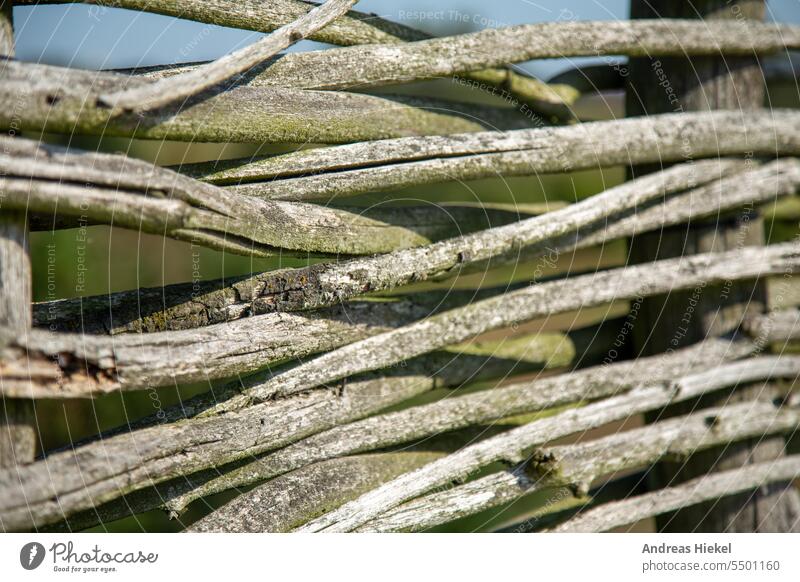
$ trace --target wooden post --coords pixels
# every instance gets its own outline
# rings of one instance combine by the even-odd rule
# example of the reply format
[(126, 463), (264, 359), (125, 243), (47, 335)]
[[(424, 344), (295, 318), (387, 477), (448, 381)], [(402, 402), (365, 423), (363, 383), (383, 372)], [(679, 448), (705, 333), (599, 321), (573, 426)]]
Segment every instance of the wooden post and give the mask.
[[(0, 328), (6, 337), (25, 334), (31, 325), (31, 270), (28, 247), (26, 218), (24, 212), (12, 211), (2, 208), (3, 195), (0, 191)], [(32, 401), (4, 398), (0, 414), (0, 468), (30, 462), (34, 457), (37, 442)], [(12, 0), (0, 0), (0, 59), (13, 56)], [(4, 62), (0, 60), (0, 80), (4, 74)]]
[[(627, 116), (715, 109), (738, 110), (746, 117), (748, 110), (762, 107), (764, 99), (764, 80), (755, 58), (748, 57), (654, 58), (631, 59), (626, 99)], [(634, 339), (638, 353), (652, 354), (690, 344), (709, 336), (735, 331), (745, 312), (765, 310), (766, 295), (764, 282), (751, 282), (702, 287), (645, 300), (637, 307)], [(797, 531), (800, 527), (800, 496), (788, 483), (759, 488), (755, 494), (747, 493), (684, 509), (660, 517), (657, 521), (659, 531), (687, 532), (696, 531), (712, 532)], [(632, 262), (642, 262), (702, 252), (713, 252), (763, 244), (763, 223), (753, 208), (734, 215), (650, 233), (630, 241)], [(653, 486), (657, 488), (675, 484), (709, 472), (734, 468), (783, 456), (784, 438), (767, 438), (715, 449), (693, 455), (685, 462), (661, 463), (653, 473)], [(765, 0), (698, 0), (676, 2), (672, 0), (631, 0), (631, 18), (764, 19)], [(776, 396), (770, 386), (758, 385), (669, 408), (667, 415), (685, 413), (699, 406), (720, 405), (746, 399), (772, 399)], [(685, 162), (692, 162), (691, 142), (686, 143)], [(654, 167), (631, 169), (631, 174), (638, 176)]]

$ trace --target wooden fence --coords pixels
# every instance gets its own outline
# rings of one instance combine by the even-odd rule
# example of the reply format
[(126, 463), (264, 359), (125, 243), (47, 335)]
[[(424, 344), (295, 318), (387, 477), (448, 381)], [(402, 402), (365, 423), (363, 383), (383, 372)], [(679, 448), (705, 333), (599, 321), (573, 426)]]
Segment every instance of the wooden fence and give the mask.
[[(630, 22), (565, 21), (508, 27), (442, 38), (351, 9), (356, 0), (330, 0), (317, 7), (299, 0), (111, 0), (92, 3), (271, 33), (215, 62), (120, 71), (84, 71), (13, 60), (11, 1), (4, 1), (0, 25), (0, 123), (8, 134), (0, 139), (0, 388), (4, 405), (0, 435), (0, 522), (3, 530), (80, 530), (161, 508), (178, 518), (191, 504), (228, 491), (228, 502), (210, 504), (190, 531), (421, 531), (476, 515), (506, 514), (494, 527), (510, 531), (604, 531), (658, 516), (657, 528), (676, 531), (797, 531), (800, 527), (800, 455), (787, 453), (787, 442), (800, 425), (800, 403), (791, 388), (800, 371), (800, 359), (790, 348), (800, 334), (800, 297), (792, 283), (800, 262), (797, 238), (765, 245), (764, 218), (797, 224), (795, 194), (800, 186), (800, 112), (764, 106), (764, 86), (796, 81), (787, 50), (800, 48), (800, 27), (764, 23), (764, 2), (633, 2)], [(131, 229), (247, 256), (309, 258), (307, 265), (217, 281), (199, 281), (33, 304), (28, 232), (88, 225)], [(489, 178), (562, 173), (627, 166), (630, 180), (572, 204), (514, 205), (450, 204), (443, 215), (425, 206), (389, 205), (361, 209), (347, 198), (410, 187)], [(37, 456), (37, 446), (47, 429), (34, 413), (33, 400), (90, 398), (116, 391), (153, 390), (201, 382), (211, 390), (144, 418)], [(47, 144), (41, 134), (96, 135), (195, 142), (317, 144), (285, 154), (161, 167), (130, 157)], [(476, 90), (503, 99), (490, 105), (368, 92), (374, 88), (447, 77), (465, 95)], [(570, 276), (541, 276), (536, 265), (556, 263), (583, 249), (593, 253), (616, 240), (629, 241), (625, 262)], [(628, 56), (630, 61), (576, 69), (545, 82), (509, 67), (508, 63), (569, 56)], [(582, 122), (576, 108), (579, 98), (621, 88), (627, 90), (627, 119)], [(534, 322), (599, 307), (601, 318), (542, 330)], [(447, 290), (448, 280), (499, 271), (504, 284)], [(280, 52), (304, 38), (340, 46), (307, 52)], [(513, 510), (520, 498), (544, 492), (535, 509)], [(57, 3), (16, 0), (13, 5)]]

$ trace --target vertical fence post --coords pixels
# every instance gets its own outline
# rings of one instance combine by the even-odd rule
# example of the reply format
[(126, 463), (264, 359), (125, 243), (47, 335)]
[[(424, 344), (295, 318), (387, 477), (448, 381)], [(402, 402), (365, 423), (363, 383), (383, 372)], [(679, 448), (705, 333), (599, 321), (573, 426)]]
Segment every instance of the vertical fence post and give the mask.
[[(653, 58), (631, 59), (626, 96), (626, 115), (631, 116), (714, 109), (741, 110), (743, 118), (749, 110), (764, 106), (764, 79), (755, 57)], [(727, 333), (735, 330), (744, 313), (751, 310), (764, 311), (766, 304), (766, 288), (763, 282), (730, 283), (703, 287), (644, 300), (633, 306), (631, 317), (635, 314), (634, 341), (638, 353), (647, 354), (661, 352), (693, 343), (707, 336)], [(660, 531), (703, 531), (712, 532), (791, 531), (800, 527), (800, 497), (789, 483), (760, 488), (755, 494), (744, 494), (693, 507), (660, 517), (656, 525)], [(764, 244), (763, 222), (752, 208), (731, 215), (642, 235), (631, 241), (631, 261), (640, 262), (702, 252), (713, 252)], [(697, 453), (684, 462), (661, 462), (652, 475), (653, 486), (658, 488), (677, 483), (705, 473), (772, 459), (782, 455), (785, 443), (782, 437), (755, 440)], [(677, 2), (673, 0), (631, 0), (631, 18), (764, 19), (765, 0), (698, 0)], [(670, 408), (666, 414), (684, 414), (699, 405), (721, 405), (743, 399), (773, 399), (775, 388), (761, 384)], [(653, 171), (653, 166), (630, 169), (634, 175)], [(692, 162), (691, 143), (686, 143), (685, 162)]]
[[(31, 325), (31, 272), (28, 248), (26, 217), (24, 213), (10, 211), (2, 207), (3, 195), (0, 191), (0, 328), (4, 334), (0, 336), (0, 342), (9, 337), (23, 336)], [(36, 434), (32, 401), (3, 398), (0, 413), (0, 468), (32, 461), (36, 449)], [(12, 0), (0, 0), (0, 83), (4, 74), (4, 59), (13, 56), (14, 48), (12, 21)]]

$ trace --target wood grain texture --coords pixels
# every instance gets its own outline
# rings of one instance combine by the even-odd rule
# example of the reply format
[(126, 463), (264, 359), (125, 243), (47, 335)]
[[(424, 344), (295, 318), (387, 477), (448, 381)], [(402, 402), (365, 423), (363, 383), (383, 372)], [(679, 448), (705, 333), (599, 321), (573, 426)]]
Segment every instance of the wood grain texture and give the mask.
[(493, 298), (486, 299), (427, 318), (419, 322), (356, 342), (327, 353), (282, 374), (221, 404), (219, 410), (234, 409), (268, 398), (295, 393), (350, 375), (391, 365), (449, 344), (461, 342), (493, 329), (499, 329), (536, 318), (601, 304), (623, 298), (643, 297), (727, 281), (760, 279), (771, 274), (794, 268), (800, 257), (797, 243), (786, 243), (761, 249), (745, 249), (661, 261), (534, 285)]
[[(399, 44), (375, 44), (287, 54), (275, 60), (257, 74), (260, 83), (288, 87), (333, 90), (364, 88), (428, 79), (451, 78), (461, 73), (537, 59), (613, 55), (638, 56), (709, 55), (738, 55), (769, 54), (800, 46), (800, 27), (736, 21), (721, 23), (671, 19), (634, 21), (569, 21), (529, 24), (485, 29), (477, 32)], [(182, 71), (173, 69), (166, 74)]]
[[(624, 91), (626, 87), (626, 78), (629, 74), (628, 68), (618, 63), (598, 63), (579, 66), (566, 70), (551, 77), (547, 82), (554, 86), (569, 86), (577, 93), (584, 97), (600, 93), (618, 91)], [(798, 70), (797, 56), (793, 53), (762, 57), (759, 61), (764, 83), (768, 89), (788, 85), (794, 88)]]
[(415, 441), (453, 430), (584, 401), (590, 401), (618, 394), (646, 381), (669, 381), (673, 378), (699, 371), (748, 354), (754, 348), (751, 343), (734, 344), (724, 341), (712, 341), (671, 356), (662, 356), (605, 366), (598, 366), (563, 375), (515, 384), (467, 395), (450, 397), (434, 403), (369, 418), (325, 431), (291, 445), (228, 473), (170, 501), (168, 507), (175, 513), (182, 512), (193, 500), (234, 487), (251, 485), (306, 465), (328, 459)]
[[(0, 352), (0, 393), (8, 397), (39, 398), (88, 398), (114, 391), (131, 391), (194, 383), (213, 385), (213, 381), (247, 376), (262, 370), (274, 369), (350, 343), (416, 322), (455, 305), (468, 304), (472, 294), (459, 294), (441, 303), (410, 299), (382, 302), (361, 302), (300, 314), (267, 314), (194, 329), (140, 334), (129, 334), (116, 337), (51, 332), (37, 329), (20, 336)], [(552, 358), (563, 361), (558, 353), (568, 349), (569, 339), (561, 333), (543, 333), (532, 338), (521, 337), (518, 342), (534, 350), (538, 358)], [(465, 351), (477, 357), (484, 356), (483, 350), (496, 349), (500, 355), (512, 347), (488, 343), (479, 344), (479, 348), (464, 346)], [(519, 364), (524, 367), (530, 356), (520, 351)], [(559, 348), (559, 340), (568, 343)], [(544, 364), (548, 359), (537, 359)]]
[(72, 226), (89, 223), (110, 225), (174, 238), (230, 252), (252, 256), (270, 256), (285, 252), (306, 257), (310, 254), (349, 255), (374, 254), (426, 244), (441, 239), (519, 220), (520, 212), (459, 206), (359, 209), (338, 209), (304, 203), (268, 202), (234, 194), (144, 162), (120, 155), (92, 153), (74, 149), (68, 150), (27, 140), (0, 139), (5, 154), (0, 155), (0, 185), (5, 193), (4, 204), (7, 208), (63, 219), (70, 217), (75, 221)]
[(352, 144), (302, 151), (259, 160), (226, 162), (218, 173), (214, 167), (200, 166), (199, 171), (187, 170), (196, 177), (220, 183), (236, 182), (228, 189), (260, 198), (294, 200), (329, 200), (374, 191), (391, 191), (400, 188), (458, 180), (470, 180), (494, 177), (557, 173), (630, 164), (682, 162), (686, 161), (686, 144), (691, 143), (692, 161), (723, 156), (759, 156), (796, 155), (799, 148), (795, 132), (799, 123), (797, 113), (777, 109), (769, 112), (754, 113), (745, 119), (733, 112), (713, 112), (655, 115), (641, 118), (581, 123), (574, 126), (448, 136), (385, 140), (369, 144)]
[[(34, 330), (17, 340), (2, 353), (3, 394), (34, 397), (84, 397), (113, 390), (128, 390), (233, 377), (336, 348), (336, 350), (273, 377), (218, 405), (216, 411), (233, 410), (278, 394), (285, 395), (327, 384), (350, 375), (389, 366), (448, 345), (466, 341), (481, 333), (539, 317), (621, 299), (641, 297), (723, 281), (734, 281), (779, 274), (796, 267), (797, 244), (786, 243), (764, 249), (702, 255), (547, 282), (510, 291), (504, 289), (454, 295), (443, 302), (408, 299), (384, 302), (364, 302), (303, 314), (265, 314), (201, 328), (108, 338)], [(763, 344), (788, 340), (795, 336), (791, 313), (773, 318), (790, 323), (773, 326), (769, 334), (759, 333), (763, 322), (745, 325)], [(350, 357), (355, 353), (373, 353), (369, 359)]]
[[(483, 477), (401, 504), (359, 527), (355, 531), (370, 532), (420, 531), (467, 516), (518, 501), (521, 496), (548, 489), (569, 487), (579, 499), (592, 482), (604, 476), (637, 468), (647, 468), (662, 458), (685, 458), (697, 451), (764, 435), (794, 432), (800, 420), (797, 409), (777, 409), (761, 403), (754, 407), (744, 404), (737, 404), (727, 407), (697, 411), (692, 414), (661, 421), (644, 427), (620, 432), (609, 436), (572, 445), (545, 446), (535, 450), (528, 461), (517, 467)], [(680, 506), (688, 505), (691, 499), (684, 497)], [(710, 419), (714, 422), (714, 430), (709, 429)]]
[[(601, 532), (704, 502), (714, 502), (725, 497), (746, 492), (753, 493), (760, 488), (779, 482), (791, 481), (800, 476), (800, 456), (795, 455), (788, 457), (752, 464), (736, 469), (718, 472), (690, 480), (673, 487), (669, 487), (643, 495), (616, 502), (612, 502), (585, 512), (550, 530), (554, 532)], [(793, 519), (800, 519), (800, 515), (795, 515)]]
[[(390, 482), (309, 523), (296, 531), (311, 532), (335, 532), (352, 531), (385, 512), (436, 487), (467, 478), (470, 474), (492, 462), (501, 461), (517, 464), (525, 460), (527, 451), (546, 442), (648, 411), (656, 410), (675, 402), (679, 402), (728, 386), (752, 382), (774, 374), (795, 377), (800, 369), (800, 359), (785, 359), (778, 365), (770, 358), (761, 369), (750, 361), (729, 364), (711, 372), (706, 371), (662, 384), (647, 382), (625, 394), (609, 398), (533, 422), (468, 447)], [(762, 408), (769, 410), (770, 416), (775, 414), (775, 405), (765, 403)]]
[[(242, 284), (238, 290), (241, 297), (248, 297), (255, 312), (310, 309), (326, 305), (365, 293), (391, 289), (440, 276), (456, 274), (467, 264), (476, 263), (504, 255), (515, 257), (520, 250), (536, 246), (540, 254), (557, 245), (560, 237), (571, 238), (577, 232), (619, 212), (631, 211), (638, 204), (709, 181), (735, 166), (735, 161), (714, 161), (690, 167), (677, 168), (632, 184), (619, 186), (568, 207), (510, 225), (451, 239), (416, 249), (409, 249), (369, 258), (332, 264), (325, 264), (292, 271), (282, 271), (259, 275)], [(700, 167), (703, 173), (695, 172)]]
[(188, 527), (186, 532), (227, 532), (232, 533), (287, 532), (312, 518), (325, 513), (391, 479), (443, 456), (444, 452), (394, 452), (360, 455), (326, 461), (305, 467), (272, 480), (255, 489), (240, 495), (229, 503)]

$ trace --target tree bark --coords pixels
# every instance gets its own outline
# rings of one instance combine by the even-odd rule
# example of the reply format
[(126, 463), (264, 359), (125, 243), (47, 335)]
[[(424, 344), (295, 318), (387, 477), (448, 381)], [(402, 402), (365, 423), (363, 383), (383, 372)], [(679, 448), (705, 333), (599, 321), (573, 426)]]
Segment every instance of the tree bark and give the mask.
[[(27, 247), (26, 219), (24, 213), (16, 212), (2, 208), (4, 194), (0, 190), (0, 328), (18, 337), (26, 334), (31, 325), (31, 281), (30, 260)], [(36, 440), (33, 405), (32, 401), (26, 400), (3, 398), (0, 414), (0, 467), (10, 467), (32, 461), (36, 448)], [(12, 19), (12, 1), (2, 0), (0, 4), (0, 58), (13, 56), (14, 50)], [(0, 79), (4, 76), (5, 63), (0, 61)], [(5, 344), (5, 338), (0, 337), (0, 348)]]
[[(631, 60), (626, 103), (628, 117), (663, 113), (727, 109), (740, 112), (744, 124), (749, 111), (761, 107), (764, 99), (764, 79), (755, 56), (707, 57), (636, 58)], [(766, 287), (762, 281), (729, 282), (701, 287), (644, 300), (639, 307), (635, 334), (636, 348), (643, 353), (656, 353), (692, 343), (708, 336), (735, 331), (746, 312), (763, 312), (766, 301)], [(710, 532), (795, 531), (800, 527), (800, 496), (784, 482), (761, 488), (754, 494), (747, 493), (666, 514), (657, 519), (658, 530), (677, 532), (700, 531)], [(688, 226), (663, 230), (638, 237), (632, 241), (631, 256), (636, 263), (702, 252), (716, 252), (763, 244), (763, 223), (751, 206), (737, 216), (718, 216), (715, 222), (694, 222)], [(660, 488), (705, 474), (712, 470), (724, 470), (783, 456), (784, 439), (776, 438), (756, 439), (737, 445), (703, 451), (680, 463), (662, 463), (654, 473), (652, 487)], [(763, 20), (765, 9), (764, 0), (674, 2), (666, 0), (631, 0), (631, 18), (691, 18), (737, 20)], [(732, 396), (704, 397), (702, 402), (690, 402), (671, 408), (667, 414), (681, 414), (700, 405), (723, 405), (730, 401), (769, 400), (775, 396), (761, 385), (739, 390)], [(692, 163), (692, 142), (687, 140), (684, 161)], [(634, 176), (656, 169), (651, 166), (632, 169)]]

